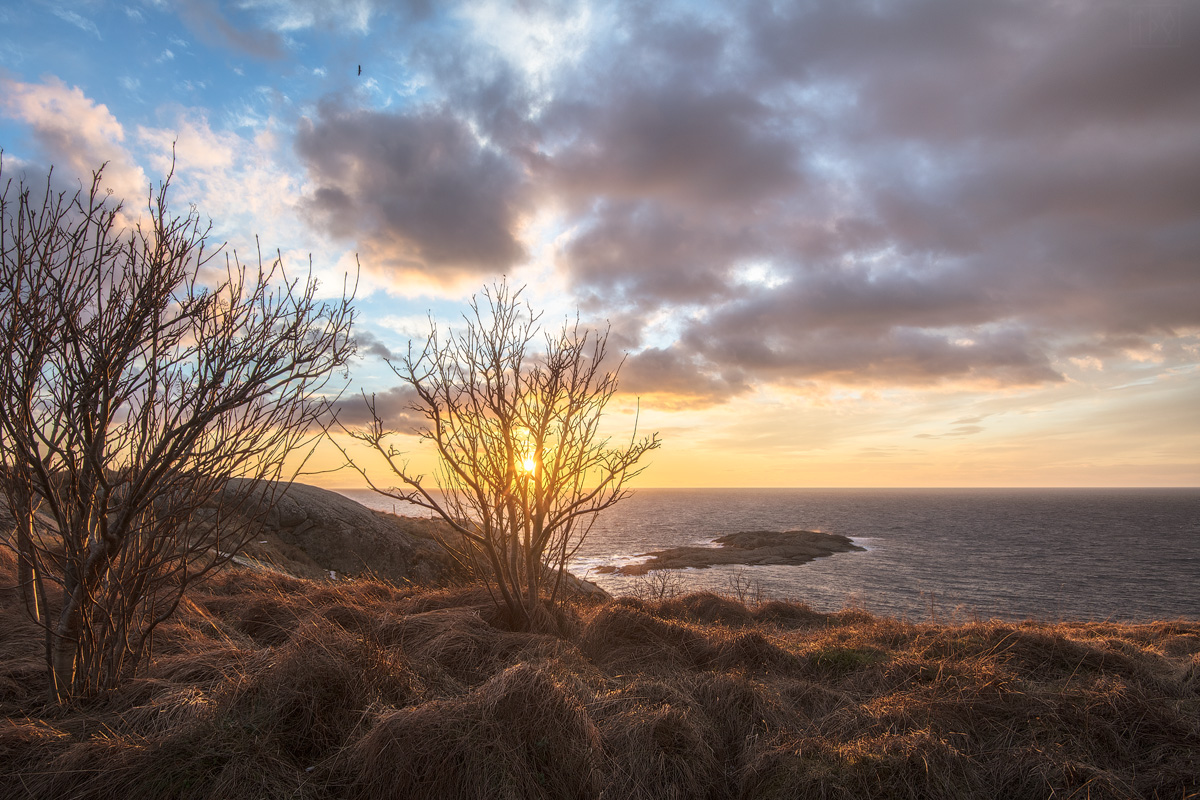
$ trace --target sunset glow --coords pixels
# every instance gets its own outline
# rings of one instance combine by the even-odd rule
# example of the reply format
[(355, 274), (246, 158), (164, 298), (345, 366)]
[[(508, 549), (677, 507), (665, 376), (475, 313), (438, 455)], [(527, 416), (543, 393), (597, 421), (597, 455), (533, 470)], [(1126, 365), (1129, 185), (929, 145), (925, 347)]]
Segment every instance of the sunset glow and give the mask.
[[(625, 356), (620, 393), (606, 411), (612, 431), (660, 431), (664, 442), (638, 486), (1194, 486), (1200, 484), (1200, 229), (1194, 164), (1199, 163), (1200, 4), (1072, 3), (855, 2), (622, 4), (298, 2), (132, 3), (14, 4), (0, 12), (0, 145), (7, 170), (72, 190), (103, 162), (107, 188), (135, 209), (175, 161), (175, 205), (195, 204), (242, 259), (279, 248), (293, 275), (312, 267), (332, 295), (358, 267), (358, 355), (341, 401), (343, 422), (366, 422), (360, 391), (369, 394), (409, 459), (436, 469), (406, 390), (384, 362), (423, 344), (431, 323), (454, 326), (473, 292), (504, 275), (546, 319), (611, 330), (611, 351)], [(307, 464), (307, 481), (333, 487), (363, 485), (327, 442)], [(514, 468), (532, 476), (539, 460), (522, 455)]]
[(1200, 796), (1200, 0), (0, 0), (0, 766), (5, 798), (430, 798), (1043, 798)]

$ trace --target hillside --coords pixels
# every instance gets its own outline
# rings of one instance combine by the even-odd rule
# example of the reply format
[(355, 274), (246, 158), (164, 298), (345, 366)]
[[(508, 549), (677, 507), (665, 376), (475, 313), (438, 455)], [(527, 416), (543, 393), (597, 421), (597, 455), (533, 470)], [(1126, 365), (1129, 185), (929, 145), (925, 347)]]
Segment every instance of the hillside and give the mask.
[(256, 561), (294, 576), (321, 580), (333, 578), (373, 575), (394, 583), (442, 584), (463, 578), (436, 539), (438, 535), (447, 536), (448, 527), (434, 520), (405, 517), (374, 511), (338, 493), (305, 484), (292, 483), (276, 500), (266, 518), (264, 531), (241, 552), (245, 560)]
[[(243, 566), (264, 567), (293, 576), (321, 581), (371, 577), (399, 585), (441, 586), (466, 582), (472, 578), (447, 555), (439, 540), (452, 541), (456, 535), (442, 520), (401, 516), (370, 509), (336, 492), (293, 482), (277, 499), (265, 519), (264, 531), (243, 549), (237, 561)], [(563, 585), (568, 592), (584, 596), (607, 597), (607, 593), (594, 583), (567, 574)]]

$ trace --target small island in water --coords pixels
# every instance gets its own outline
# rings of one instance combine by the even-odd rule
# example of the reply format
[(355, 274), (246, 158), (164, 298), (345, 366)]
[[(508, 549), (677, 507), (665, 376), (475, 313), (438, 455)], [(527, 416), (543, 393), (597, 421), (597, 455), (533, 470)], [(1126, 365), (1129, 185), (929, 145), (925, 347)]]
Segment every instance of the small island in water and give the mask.
[(721, 565), (765, 566), (770, 565), (800, 565), (820, 557), (842, 552), (865, 551), (846, 536), (813, 531), (787, 531), (783, 532), (754, 531), (729, 534), (716, 538), (713, 545), (683, 546), (648, 553), (643, 556), (646, 560), (639, 563), (622, 566), (602, 566), (594, 570), (598, 573), (634, 576), (644, 575), (651, 571), (667, 569), (704, 568)]

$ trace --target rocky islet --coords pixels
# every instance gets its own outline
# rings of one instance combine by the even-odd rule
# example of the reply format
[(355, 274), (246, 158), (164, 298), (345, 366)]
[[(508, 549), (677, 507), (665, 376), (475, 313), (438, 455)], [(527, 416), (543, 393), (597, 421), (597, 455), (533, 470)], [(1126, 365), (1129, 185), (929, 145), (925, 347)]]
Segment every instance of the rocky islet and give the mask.
[(751, 531), (728, 534), (716, 538), (711, 545), (694, 545), (677, 547), (646, 553), (642, 562), (621, 566), (602, 566), (596, 569), (596, 573), (632, 576), (644, 575), (652, 571), (667, 569), (705, 568), (728, 565), (753, 566), (781, 566), (800, 565), (819, 558), (842, 552), (865, 551), (847, 536), (814, 531)]

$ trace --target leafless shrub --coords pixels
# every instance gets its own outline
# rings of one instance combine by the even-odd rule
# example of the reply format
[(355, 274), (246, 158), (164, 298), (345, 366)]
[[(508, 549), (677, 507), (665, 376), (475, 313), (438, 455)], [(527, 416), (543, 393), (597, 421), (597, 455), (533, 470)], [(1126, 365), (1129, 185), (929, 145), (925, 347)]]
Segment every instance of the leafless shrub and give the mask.
[(747, 569), (743, 567), (738, 567), (729, 574), (726, 581), (727, 593), (741, 603), (757, 606), (763, 601), (763, 595), (761, 581), (752, 577)]
[(484, 304), (474, 299), (463, 330), (442, 333), (434, 326), (425, 344), (389, 366), (416, 394), (412, 408), (425, 422), (419, 434), (435, 446), (441, 460), (435, 488), (403, 460), (371, 397), (367, 404), (373, 421), (364, 428), (340, 429), (379, 453), (403, 486), (387, 488), (376, 483), (363, 465), (351, 463), (378, 493), (434, 511), (462, 538), (442, 539), (448, 551), (495, 587), (514, 627), (529, 630), (546, 585), (551, 602), (557, 597), (566, 563), (583, 542), (597, 514), (628, 496), (627, 482), (641, 471), (636, 464), (660, 443), (656, 433), (638, 440), (636, 428), (629, 441), (615, 446), (598, 428), (604, 410), (616, 391), (618, 368), (607, 370), (607, 333), (595, 333), (576, 324), (545, 335), (544, 352), (534, 353), (534, 343), (541, 333), (540, 316), (520, 300), (504, 283), (483, 291)]
[(668, 569), (652, 570), (638, 577), (634, 580), (630, 590), (631, 595), (641, 600), (649, 602), (660, 602), (674, 598), (682, 594), (684, 589), (682, 580), (676, 571)]
[(134, 671), (150, 645), (152, 631), (174, 612), (189, 584), (228, 561), (254, 533), (282, 485), (285, 456), (303, 449), (319, 429), (313, 426), (329, 376), (352, 355), (350, 296), (327, 304), (316, 300), (316, 282), (288, 279), (279, 261), (247, 267), (234, 254), (218, 265), (196, 211), (177, 217), (168, 209), (169, 176), (150, 197), (142, 223), (124, 229), (122, 209), (101, 191), (101, 170), (88, 188), (70, 196), (47, 189), (40, 198), (23, 182), (4, 181), (0, 201), (0, 489), (13, 515), (15, 531), (0, 543), (16, 552), (24, 609), (44, 630), (44, 655), (52, 696), (59, 702), (108, 690)]

